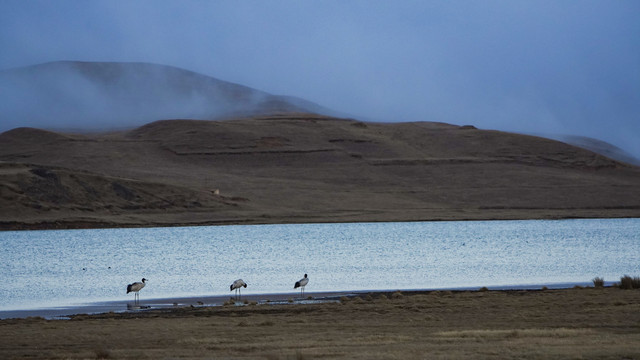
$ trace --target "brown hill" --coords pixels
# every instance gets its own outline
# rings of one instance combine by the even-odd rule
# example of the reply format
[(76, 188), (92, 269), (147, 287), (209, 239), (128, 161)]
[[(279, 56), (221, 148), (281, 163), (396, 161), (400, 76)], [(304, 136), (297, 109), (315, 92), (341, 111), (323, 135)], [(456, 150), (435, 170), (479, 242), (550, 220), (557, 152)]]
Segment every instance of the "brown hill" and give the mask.
[(62, 134), (27, 128), (16, 129), (0, 134), (0, 220), (2, 228), (33, 228), (107, 226), (154, 226), (198, 224), (493, 219), (565, 218), (572, 217), (640, 217), (640, 169), (564, 143), (536, 137), (428, 122), (387, 124), (362, 122), (307, 114), (290, 114), (218, 121), (172, 120), (154, 122), (127, 132), (96, 134)]

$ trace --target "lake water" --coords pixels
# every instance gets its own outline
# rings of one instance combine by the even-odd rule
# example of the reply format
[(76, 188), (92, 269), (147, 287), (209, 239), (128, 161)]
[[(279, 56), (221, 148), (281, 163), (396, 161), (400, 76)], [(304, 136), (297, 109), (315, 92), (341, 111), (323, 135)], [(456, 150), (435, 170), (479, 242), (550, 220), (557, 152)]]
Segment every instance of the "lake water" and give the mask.
[(0, 310), (29, 309), (116, 300), (133, 300), (133, 294), (126, 295), (126, 285), (144, 277), (150, 280), (140, 294), (143, 299), (154, 298), (229, 295), (229, 285), (239, 277), (249, 283), (243, 294), (294, 293), (293, 284), (307, 272), (310, 279), (307, 292), (332, 292), (337, 291), (458, 288), (467, 287), (589, 283), (596, 275), (608, 281), (618, 281), (623, 274), (640, 275), (640, 219), (595, 219), (597, 220), (421, 222), (270, 225), (42, 231), (0, 231)]

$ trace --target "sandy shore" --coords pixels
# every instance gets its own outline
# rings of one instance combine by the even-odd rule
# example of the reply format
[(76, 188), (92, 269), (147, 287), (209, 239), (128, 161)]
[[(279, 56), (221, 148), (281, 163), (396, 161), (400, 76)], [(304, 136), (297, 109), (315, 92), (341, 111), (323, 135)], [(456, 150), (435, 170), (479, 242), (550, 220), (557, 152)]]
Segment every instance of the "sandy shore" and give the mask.
[[(132, 298), (115, 301), (103, 301), (63, 306), (36, 307), (28, 309), (10, 310), (0, 310), (0, 319), (6, 319), (36, 317), (42, 317), (48, 320), (67, 319), (73, 315), (86, 314), (90, 315), (104, 313), (162, 309), (189, 306), (221, 306), (232, 299), (232, 293), (223, 295), (209, 295), (185, 297), (146, 298), (142, 297), (138, 303), (134, 303)], [(357, 296), (362, 294), (387, 293), (397, 291), (395, 289), (391, 290), (328, 291), (322, 292), (306, 292), (302, 298), (299, 292), (283, 293), (243, 293), (239, 302), (250, 302), (258, 304), (298, 303), (310, 303), (309, 298), (316, 302), (331, 301), (336, 301), (343, 297)], [(533, 290), (545, 288), (552, 289), (565, 289), (577, 286), (587, 287), (592, 284), (588, 282), (572, 282), (566, 283), (490, 286), (489, 290)], [(460, 288), (436, 289), (415, 289), (411, 290), (405, 289), (399, 290), (410, 293), (426, 293), (439, 290), (462, 291), (479, 289), (479, 287), (464, 287)], [(612, 286), (616, 282), (605, 282), (605, 286)]]
[(46, 320), (42, 318), (10, 319), (0, 321), (0, 358), (213, 358), (236, 359), (330, 359), (517, 358), (605, 358), (628, 359), (640, 358), (640, 291), (609, 287), (542, 290), (379, 292), (343, 296), (335, 301), (300, 302), (278, 301), (262, 304), (252, 302), (221, 306), (179, 306), (138, 311), (72, 316), (70, 320)]
[[(143, 296), (137, 304), (131, 299), (116, 301), (106, 301), (58, 307), (48, 307), (19, 310), (0, 310), (0, 319), (8, 319), (34, 317), (41, 317), (48, 320), (67, 319), (74, 315), (87, 314), (91, 315), (107, 313), (133, 312), (177, 308), (188, 306), (200, 307), (207, 306), (222, 306), (233, 298), (228, 295), (219, 295), (215, 296), (176, 297), (145, 299)], [(360, 292), (309, 292), (302, 298), (299, 293), (255, 294), (243, 295), (238, 299), (238, 303), (250, 302), (258, 304), (298, 303), (310, 303), (309, 296), (316, 302), (336, 301), (345, 296), (352, 296)]]

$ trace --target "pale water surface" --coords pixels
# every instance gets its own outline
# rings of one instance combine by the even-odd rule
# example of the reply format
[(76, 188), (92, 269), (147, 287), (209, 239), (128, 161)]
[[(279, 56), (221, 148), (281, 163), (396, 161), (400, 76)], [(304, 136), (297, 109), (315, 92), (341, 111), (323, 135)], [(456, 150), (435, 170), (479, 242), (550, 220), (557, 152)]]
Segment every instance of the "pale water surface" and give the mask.
[(640, 219), (599, 219), (595, 220), (529, 221), (490, 221), (265, 225), (235, 226), (0, 232), (0, 310), (27, 309), (72, 305), (92, 302), (133, 299), (133, 294), (126, 295), (126, 285), (145, 277), (149, 280), (140, 298), (186, 297), (229, 294), (229, 286), (234, 279), (243, 278), (249, 285), (244, 294), (293, 293), (293, 283), (308, 272), (310, 280), (307, 292), (373, 290), (426, 289), (537, 284), (588, 283), (596, 275), (615, 282), (624, 274), (640, 275)]

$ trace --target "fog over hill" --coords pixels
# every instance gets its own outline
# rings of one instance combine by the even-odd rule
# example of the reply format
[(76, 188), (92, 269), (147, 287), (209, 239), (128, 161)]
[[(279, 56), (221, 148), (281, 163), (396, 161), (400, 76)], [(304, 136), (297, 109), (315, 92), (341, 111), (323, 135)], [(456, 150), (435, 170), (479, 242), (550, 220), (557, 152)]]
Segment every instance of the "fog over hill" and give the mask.
[(587, 137), (571, 135), (549, 135), (545, 137), (559, 140), (575, 146), (583, 148), (619, 161), (638, 166), (640, 166), (640, 160), (617, 146), (601, 140)]
[(0, 138), (0, 229), (154, 226), (259, 223), (452, 220), (471, 219), (539, 219), (640, 216), (640, 167), (630, 165), (633, 159), (613, 160), (620, 151), (611, 145), (590, 139), (562, 138), (562, 142), (538, 137), (436, 122), (371, 122), (336, 116), (334, 111), (300, 98), (275, 95), (170, 66), (141, 63), (87, 62), (54, 62), (0, 72), (1, 121)]
[(156, 120), (178, 118), (201, 119), (213, 119), (226, 116), (243, 116), (268, 113), (291, 112), (306, 112), (328, 114), (337, 114), (312, 102), (289, 96), (279, 96), (175, 67), (145, 63), (95, 62), (60, 61), (7, 70), (0, 72), (0, 132), (22, 126), (55, 129), (87, 130), (134, 127)]
[[(565, 134), (601, 139), (640, 159), (640, 38), (640, 1), (515, 1), (469, 2), (464, 5), (448, 1), (334, 1), (329, 7), (326, 2), (285, 0), (275, 2), (251, 1), (90, 1), (4, 0), (0, 2), (0, 70), (63, 60), (165, 64), (250, 87), (270, 94), (295, 96), (347, 114), (339, 116), (379, 122), (409, 122), (430, 121), (519, 133)], [(20, 106), (29, 110), (35, 119), (43, 110), (37, 102), (23, 103), (24, 91), (0, 90), (0, 116)], [(91, 110), (105, 116), (118, 108), (117, 102), (100, 98), (79, 113)], [(19, 123), (3, 117), (0, 125), (46, 127), (31, 120)], [(198, 111), (190, 111), (184, 116), (163, 114), (146, 122), (175, 117), (196, 117)], [(199, 110), (202, 99), (184, 96), (183, 102)], [(146, 98), (136, 91), (121, 97), (144, 103)], [(92, 84), (81, 96), (91, 97), (97, 91)], [(65, 98), (63, 89), (52, 86), (50, 92)], [(58, 108), (50, 114), (75, 117)], [(170, 103), (154, 103), (160, 109), (171, 110)], [(69, 121), (49, 128), (70, 128)], [(154, 87), (141, 93), (164, 92)], [(215, 110), (226, 111), (224, 101)], [(58, 119), (44, 117), (49, 125)], [(130, 104), (122, 108), (139, 109)]]
[[(176, 67), (146, 63), (59, 61), (0, 71), (0, 132), (23, 126), (64, 131), (86, 131), (130, 128), (163, 119), (197, 119), (208, 120), (232, 117), (285, 113), (311, 113), (335, 116), (346, 116), (344, 114), (303, 99), (291, 96), (280, 96)], [(599, 140), (582, 137), (549, 134), (545, 136), (587, 149), (620, 161), (638, 165), (640, 161), (616, 146)]]

